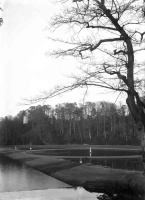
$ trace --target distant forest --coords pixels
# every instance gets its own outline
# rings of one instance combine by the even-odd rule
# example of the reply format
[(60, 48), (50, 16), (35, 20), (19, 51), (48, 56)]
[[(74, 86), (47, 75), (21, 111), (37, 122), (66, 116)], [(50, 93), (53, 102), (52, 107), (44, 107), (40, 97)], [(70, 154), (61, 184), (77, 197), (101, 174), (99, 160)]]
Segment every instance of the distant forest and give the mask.
[(131, 115), (128, 109), (125, 105), (120, 105), (118, 106), (112, 103), (103, 101), (101, 102), (86, 102), (85, 104), (69, 103), (58, 104), (54, 108), (49, 105), (45, 105), (31, 106), (29, 109), (21, 111), (14, 117), (8, 116), (4, 118), (1, 118), (0, 125), (0, 144), (3, 145), (33, 144), (96, 144), (100, 145), (102, 144), (139, 145), (139, 136), (135, 124)]

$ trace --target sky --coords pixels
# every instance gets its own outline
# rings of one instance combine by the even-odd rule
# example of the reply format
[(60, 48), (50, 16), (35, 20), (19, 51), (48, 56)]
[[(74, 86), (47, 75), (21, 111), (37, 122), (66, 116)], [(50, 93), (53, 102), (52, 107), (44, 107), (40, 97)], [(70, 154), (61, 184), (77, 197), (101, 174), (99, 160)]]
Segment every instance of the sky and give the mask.
[[(24, 0), (26, 1), (18, 0), (3, 0), (1, 4), (3, 11), (0, 11), (4, 22), (0, 29), (0, 83), (0, 117), (3, 117), (7, 115), (15, 116), (20, 110), (24, 110), (31, 106), (22, 106), (23, 98), (32, 98), (42, 92), (50, 89), (59, 84), (67, 84), (69, 80), (67, 76), (71, 73), (74, 72), (79, 65), (76, 61), (71, 58), (62, 59), (62, 58), (55, 59), (46, 55), (46, 52), (53, 49), (53, 45), (48, 38), (48, 31), (45, 31), (52, 16), (54, 16), (59, 11), (59, 7), (50, 1), (46, 0)], [(64, 95), (49, 99), (45, 103), (53, 106), (60, 103), (67, 102), (73, 102), (82, 103), (84, 99), (84, 90), (77, 90)], [(89, 91), (84, 101), (90, 101), (94, 102), (103, 100), (108, 101), (115, 102), (118, 94), (110, 93), (105, 93), (102, 89), (91, 88)]]

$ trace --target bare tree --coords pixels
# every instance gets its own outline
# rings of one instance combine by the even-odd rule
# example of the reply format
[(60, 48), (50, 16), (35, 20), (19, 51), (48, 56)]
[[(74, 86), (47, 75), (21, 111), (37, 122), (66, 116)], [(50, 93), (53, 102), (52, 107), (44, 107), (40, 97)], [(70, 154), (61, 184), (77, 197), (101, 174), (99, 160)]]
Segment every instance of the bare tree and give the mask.
[[(44, 100), (74, 89), (80, 87), (94, 86), (125, 93), (126, 95), (126, 102), (131, 113), (136, 123), (141, 139), (141, 144), (143, 151), (145, 147), (145, 103), (142, 98), (143, 82), (143, 77), (141, 75), (145, 67), (142, 59), (145, 48), (145, 10), (143, 4), (143, 0), (74, 0), (71, 2), (67, 0), (65, 1), (60, 0), (60, 2), (66, 5), (62, 12), (54, 17), (51, 22), (51, 27), (55, 28), (56, 32), (58, 29), (65, 30), (67, 26), (68, 35), (60, 38), (51, 39), (57, 43), (63, 43), (62, 49), (57, 49), (49, 54), (57, 57), (62, 56), (73, 56), (82, 61), (80, 76), (74, 76), (74, 82), (67, 86), (59, 86), (38, 98), (37, 101)], [(65, 29), (61, 29), (63, 25)]]

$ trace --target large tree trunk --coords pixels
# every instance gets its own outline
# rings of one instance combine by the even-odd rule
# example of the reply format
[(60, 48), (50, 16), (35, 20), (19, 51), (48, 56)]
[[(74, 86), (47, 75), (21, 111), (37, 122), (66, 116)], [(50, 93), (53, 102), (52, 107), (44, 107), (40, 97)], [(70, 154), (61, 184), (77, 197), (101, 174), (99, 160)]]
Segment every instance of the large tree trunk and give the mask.
[(145, 111), (144, 106), (145, 106), (143, 102), (141, 101), (137, 92), (135, 92), (135, 95), (132, 95), (132, 94), (128, 96), (127, 100), (127, 104), (131, 112), (136, 124), (139, 136), (140, 136), (141, 147), (144, 152), (145, 148)]
[(108, 10), (105, 6), (104, 1), (101, 1), (101, 3), (99, 3), (99, 7), (101, 8), (108, 18), (120, 33), (123, 38), (127, 48), (127, 54), (128, 60), (126, 65), (127, 73), (127, 77), (118, 74), (118, 78), (123, 80), (127, 87), (128, 87), (128, 92), (127, 90), (128, 97), (126, 101), (130, 111), (131, 111), (133, 117), (137, 126), (138, 131), (140, 135), (141, 141), (141, 146), (143, 151), (145, 148), (145, 110), (144, 112), (145, 104), (140, 99), (138, 93), (135, 91), (134, 86), (134, 54), (133, 47), (131, 39), (128, 35), (124, 28), (120, 26), (118, 22), (114, 17)]
[(145, 174), (145, 166), (144, 162), (143, 157), (145, 150), (145, 111), (144, 107), (145, 109), (145, 104), (141, 101), (137, 92), (135, 92), (135, 96), (131, 94), (131, 95), (128, 96), (127, 101), (128, 106), (131, 112), (136, 124), (139, 136), (140, 136), (140, 143), (142, 150), (142, 157), (143, 167), (144, 173), (142, 174)]

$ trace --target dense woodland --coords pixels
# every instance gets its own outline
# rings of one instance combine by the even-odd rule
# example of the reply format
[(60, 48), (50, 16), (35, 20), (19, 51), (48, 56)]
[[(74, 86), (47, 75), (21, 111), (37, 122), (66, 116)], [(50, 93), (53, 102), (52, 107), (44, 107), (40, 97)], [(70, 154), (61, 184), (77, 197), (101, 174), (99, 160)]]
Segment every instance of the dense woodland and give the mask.
[(116, 106), (115, 104), (103, 101), (94, 103), (92, 102), (88, 102), (84, 104), (69, 103), (65, 103), (57, 105), (53, 108), (49, 105), (44, 105), (32, 106), (28, 109), (24, 111), (20, 111), (17, 116), (13, 117), (8, 116), (4, 118), (1, 118), (0, 125), (0, 143), (3, 145), (33, 144), (126, 144), (139, 145), (139, 137), (135, 124), (131, 115), (128, 109), (125, 105)]

